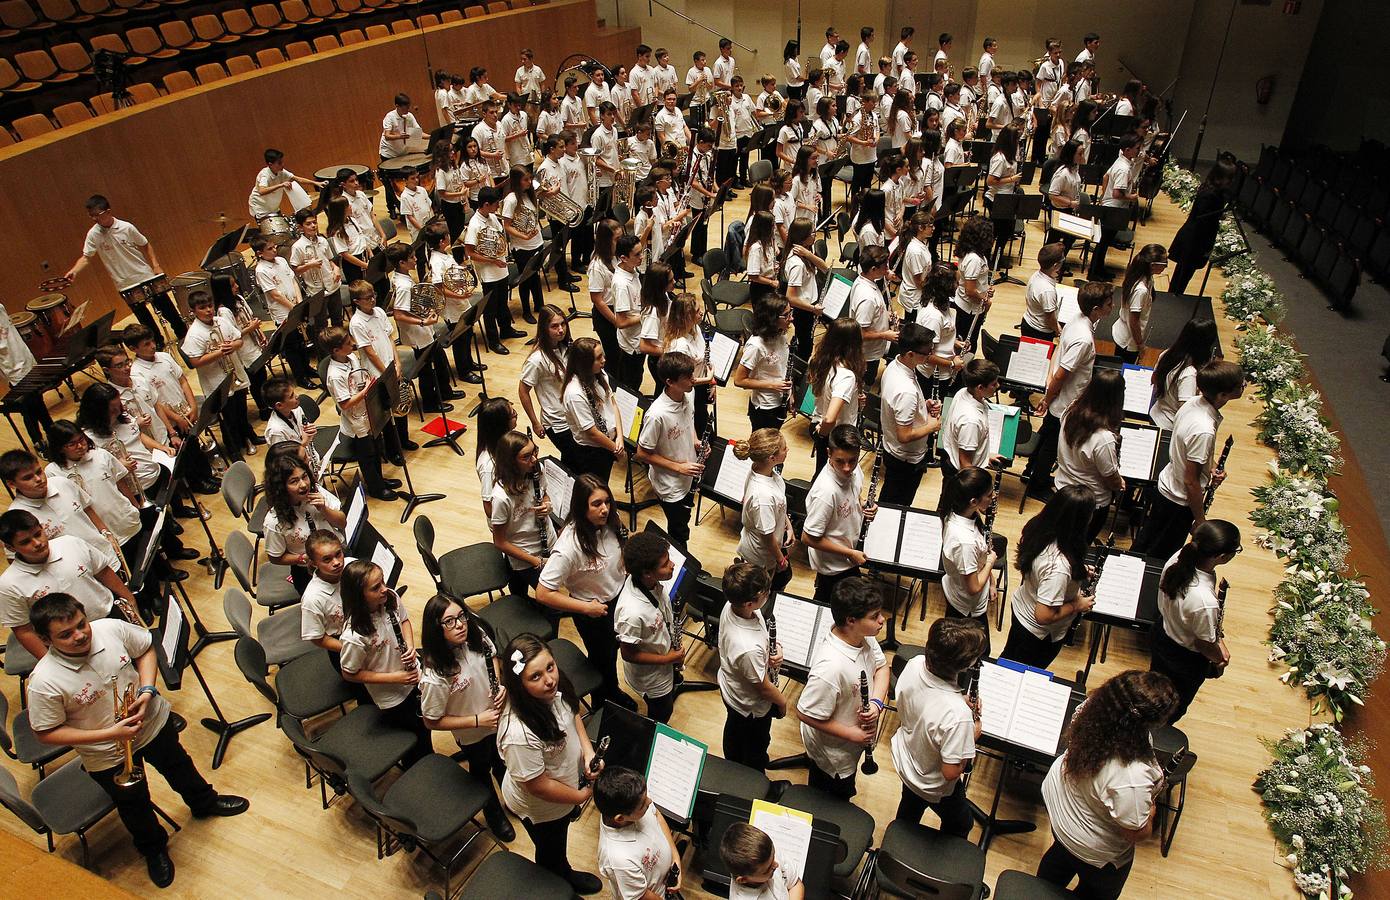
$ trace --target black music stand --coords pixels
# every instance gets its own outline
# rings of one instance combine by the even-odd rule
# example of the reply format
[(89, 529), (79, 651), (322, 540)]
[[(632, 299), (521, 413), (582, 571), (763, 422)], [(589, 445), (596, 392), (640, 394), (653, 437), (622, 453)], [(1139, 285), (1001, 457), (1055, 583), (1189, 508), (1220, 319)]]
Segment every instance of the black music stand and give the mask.
[(239, 246), (244, 242), (248, 226), (243, 224), (222, 235), (212, 243), (199, 266), (203, 270), (210, 270), (213, 262), (236, 251)]
[[(366, 399), (370, 432), (373, 439), (381, 439), (384, 427), (394, 427), (393, 414), (400, 376), (396, 375), (396, 367), (391, 366), (379, 377)], [(396, 492), (406, 498), (406, 506), (400, 520), (401, 524), (405, 523), (419, 504), (445, 499), (446, 495), (439, 493), (417, 493), (414, 488), (405, 454), (402, 449), (402, 469), (405, 478), (406, 490)], [(422, 356), (417, 360), (414, 368), (418, 370), (422, 361), (427, 361), (429, 356)]]
[[(547, 270), (553, 272), (563, 263), (565, 255), (565, 242), (556, 239), (554, 235), (555, 226), (552, 226), (552, 233), (544, 265)], [(568, 322), (578, 318), (589, 318), (593, 314), (578, 309), (575, 302), (575, 293), (572, 286), (577, 277), (577, 273), (571, 272), (571, 278), (566, 289), (569, 298), (570, 308), (565, 317)], [(564, 228), (564, 233), (569, 233), (567, 224)], [(582, 224), (576, 227), (587, 227)]]
[[(1036, 221), (1041, 214), (1043, 198), (1041, 194), (1016, 193), (997, 194), (991, 204), (990, 217), (996, 228), (1001, 227), (1001, 223), (1007, 223), (1012, 230), (1016, 221)], [(1012, 270), (1006, 260), (1009, 254), (1001, 252), (1002, 271), (993, 284), (1010, 283), (1025, 287), (1025, 282), (1013, 277), (1008, 273)], [(1020, 239), (1019, 255), (1021, 260), (1026, 247), (1026, 226)], [(1005, 246), (1014, 242), (1016, 234), (1010, 234)]]
[[(698, 590), (698, 576), (702, 569), (702, 565), (690, 552), (686, 546), (677, 544), (656, 521), (649, 520), (643, 530), (657, 533), (666, 538), (670, 544), (684, 554), (685, 560), (675, 576), (674, 589), (669, 599), (674, 616), (677, 610), (684, 610)], [(673, 700), (686, 693), (719, 690), (718, 684), (713, 682), (685, 680), (681, 674), (676, 672), (673, 693)], [(681, 636), (695, 639), (695, 636), (687, 634), (682, 627)]]
[(201, 724), (219, 736), (212, 757), (212, 769), (218, 769), (222, 763), (231, 740), (238, 733), (270, 719), (270, 713), (260, 713), (230, 722), (223, 713), (208, 683), (196, 663), (196, 646), (192, 649), (188, 648), (189, 622), (176, 593), (168, 593), (161, 621), (153, 630), (153, 643), (160, 672), (167, 688), (173, 693), (181, 688), (183, 667), (191, 668), (215, 715), (201, 719)]
[[(481, 361), (481, 352), (478, 348), (479, 340), (475, 328), (488, 301), (487, 295), (483, 293), (478, 301), (464, 310), (455, 326), (454, 332), (461, 335), (466, 333), (480, 380), (478, 392), (479, 401), (467, 415), (475, 416), (481, 403), (488, 398), (486, 382), (486, 368)], [(454, 341), (451, 336), (450, 345)]]
[(722, 236), (725, 231), (724, 218), (724, 205), (735, 178), (727, 178), (723, 183), (718, 185), (716, 197), (713, 201), (707, 201), (702, 216), (706, 222), (710, 221), (717, 210), (720, 215), (721, 247), (722, 245)]
[[(438, 337), (425, 347), (412, 366), (411, 378), (428, 369), (438, 375), (432, 364), (433, 358), (437, 355), (443, 355), (446, 347), (466, 330), (460, 322), (449, 334)], [(451, 429), (447, 413), (441, 409), (438, 418), (442, 431), (442, 436), (425, 441), (424, 447), (449, 446), (458, 456), (465, 456), (464, 452), (457, 442), (457, 436), (462, 434), (465, 429), (461, 425), (456, 431)], [(437, 389), (442, 404), (446, 386), (439, 383)], [(423, 397), (421, 407), (421, 417), (423, 422)]]
[(284, 321), (275, 329), (260, 356), (248, 369), (248, 375), (267, 367), (274, 358), (283, 355), (286, 343), (298, 337), (300, 328), (311, 318), (317, 318), (323, 314), (325, 303), (323, 292), (319, 291), (304, 300), (290, 309)]
[[(194, 448), (199, 448), (199, 437), (205, 433), (211, 434), (210, 428), (213, 421), (219, 419), (228, 396), (231, 378), (227, 378), (210, 394), (205, 397), (193, 426), (175, 458), (175, 476), (170, 482), (171, 486), (182, 481), (181, 470), (186, 453), (194, 452)], [(229, 564), (223, 554), (207, 521), (201, 514), (201, 504), (188, 486), (183, 484), (184, 491), (200, 514), (198, 520), (209, 542), (209, 555), (199, 561), (214, 579), (214, 589), (220, 590)], [(221, 451), (226, 457), (227, 451), (224, 446)], [(200, 638), (206, 635), (200, 632)]]
[[(509, 266), (508, 288), (509, 294), (513, 289), (517, 289), (533, 277), (538, 277), (540, 271), (548, 256), (546, 243), (543, 239), (542, 247), (532, 255), (523, 269), (517, 270), (513, 275)], [(533, 345), (535, 341), (534, 337), (526, 342), (527, 345)]]

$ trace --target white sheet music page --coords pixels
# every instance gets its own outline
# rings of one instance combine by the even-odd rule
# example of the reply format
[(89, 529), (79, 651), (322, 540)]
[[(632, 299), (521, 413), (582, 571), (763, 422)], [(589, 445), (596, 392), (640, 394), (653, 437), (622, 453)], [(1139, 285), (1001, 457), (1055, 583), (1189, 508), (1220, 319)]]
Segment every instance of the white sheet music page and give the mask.
[(1064, 723), (1071, 690), (1066, 686), (1036, 672), (1022, 672), (1018, 701), (1010, 725), (1008, 739), (1015, 743), (1048, 754), (1056, 754)]
[(172, 593), (167, 600), (167, 606), (162, 625), (161, 645), (167, 662), (170, 667), (177, 669), (179, 664), (177, 654), (183, 620), (182, 610)]
[(1112, 554), (1106, 558), (1097, 583), (1095, 612), (1132, 620), (1136, 618), (1145, 569), (1144, 558), (1125, 554)]
[(1055, 286), (1060, 303), (1058, 314), (1058, 323), (1064, 326), (1081, 315), (1079, 307), (1079, 289), (1074, 285), (1067, 285), (1059, 283)]
[(1124, 397), (1124, 411), (1128, 414), (1147, 416), (1152, 395), (1152, 369), (1147, 367), (1124, 365), (1123, 372), (1125, 390)]
[(816, 637), (818, 615), (823, 608), (806, 600), (778, 593), (775, 605), (775, 616), (778, 628), (778, 640), (782, 647), (785, 661), (809, 668)]
[(669, 599), (677, 580), (681, 577), (682, 570), (686, 561), (686, 556), (674, 544), (670, 544), (668, 551), (673, 567), (673, 574), (670, 579), (660, 582)]
[(734, 365), (738, 356), (739, 344), (736, 340), (721, 332), (715, 331), (710, 346), (710, 362), (713, 373), (718, 382), (722, 384), (727, 383), (732, 373)]
[(864, 540), (863, 551), (870, 561), (891, 564), (896, 564), (899, 533), (902, 526), (902, 511), (880, 507), (870, 524)]
[[(623, 431), (627, 432), (633, 424), (638, 408), (638, 397), (625, 388), (618, 387), (614, 392), (615, 400), (621, 416)], [(606, 424), (611, 428), (614, 424), (608, 421)]]
[(1153, 467), (1159, 441), (1160, 430), (1156, 428), (1149, 428), (1130, 426), (1120, 426), (1121, 444), (1119, 456), (1119, 472), (1125, 479), (1151, 480), (1153, 476)]
[(749, 474), (752, 470), (752, 459), (738, 460), (733, 451), (733, 444), (726, 442), (723, 449), (721, 464), (714, 483), (714, 491), (722, 496), (730, 498), (737, 502), (741, 502), (744, 496), (745, 485)]
[(1021, 340), (1019, 347), (1011, 356), (1006, 374), (1007, 379), (1018, 383), (1041, 388), (1045, 386), (1048, 377), (1050, 344), (1036, 341)]
[(852, 282), (842, 276), (834, 275), (827, 286), (822, 302), (825, 316), (832, 320), (839, 318), (843, 311), (851, 290)]
[(905, 516), (903, 527), (903, 537), (899, 555), (900, 563), (914, 568), (928, 570), (939, 570), (941, 566), (941, 555), (943, 539), (943, 531), (942, 520), (934, 514), (908, 510)]
[(778, 864), (789, 876), (799, 880), (803, 877), (805, 862), (809, 853), (812, 834), (812, 824), (801, 818), (778, 814), (765, 809), (758, 809), (753, 814), (751, 824), (766, 833), (773, 843)]
[(675, 739), (671, 735), (658, 730), (654, 735), (652, 753), (647, 776), (648, 796), (658, 807), (682, 819), (688, 818), (694, 795), (698, 789), (701, 766), (706, 752), (698, 745)]
[(573, 488), (574, 480), (557, 461), (548, 458), (542, 460), (542, 476), (545, 493), (549, 496), (554, 517), (562, 522), (567, 519)]
[(1007, 739), (1022, 680), (1022, 672), (986, 661), (981, 664), (980, 676), (978, 684), (983, 732), (1000, 739)]

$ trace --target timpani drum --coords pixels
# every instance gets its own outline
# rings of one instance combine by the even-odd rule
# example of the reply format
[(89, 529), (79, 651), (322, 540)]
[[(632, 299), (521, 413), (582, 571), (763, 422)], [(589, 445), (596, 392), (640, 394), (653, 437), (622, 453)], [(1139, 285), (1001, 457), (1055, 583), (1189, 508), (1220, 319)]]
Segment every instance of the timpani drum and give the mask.
[(257, 224), (259, 232), (278, 247), (294, 242), (298, 235), (298, 228), (293, 219), (281, 214), (273, 214), (260, 219)]
[(196, 291), (204, 291), (211, 292), (210, 287), (211, 276), (209, 272), (202, 270), (195, 270), (178, 275), (169, 281), (177, 310), (187, 323), (192, 321), (191, 308), (188, 301), (190, 294)]
[(67, 328), (72, 318), (74, 310), (65, 294), (55, 292), (42, 295), (26, 303), (26, 310), (34, 314), (43, 329), (51, 340), (55, 341)]
[(36, 359), (42, 359), (51, 355), (52, 341), (42, 327), (35, 313), (26, 310), (14, 314), (11, 321)]
[(410, 153), (380, 162), (379, 169), (384, 175), (398, 181), (405, 178), (404, 170), (408, 168), (422, 170), (422, 174), (428, 173), (432, 159), (427, 154), (421, 153)]
[(315, 180), (327, 183), (336, 181), (339, 172), (344, 169), (348, 169), (357, 175), (360, 185), (364, 190), (373, 187), (371, 168), (357, 164), (345, 164), (323, 168), (314, 173)]

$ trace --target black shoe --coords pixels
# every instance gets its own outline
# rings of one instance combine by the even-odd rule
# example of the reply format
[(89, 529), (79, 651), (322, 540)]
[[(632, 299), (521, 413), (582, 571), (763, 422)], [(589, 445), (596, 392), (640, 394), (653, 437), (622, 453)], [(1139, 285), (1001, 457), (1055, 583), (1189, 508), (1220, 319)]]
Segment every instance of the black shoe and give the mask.
[(444, 395), (443, 399), (446, 401), (460, 400), (465, 398), (466, 394), (461, 391), (450, 390)]
[(387, 502), (392, 502), (399, 498), (395, 490), (387, 488), (380, 492), (368, 493), (374, 499)]
[(516, 835), (515, 830), (504, 810), (495, 802), (484, 808), (484, 815), (487, 828), (497, 840), (508, 843), (515, 839)]
[(558, 285), (559, 289), (569, 292), (575, 292), (581, 288), (581, 283), (579, 279), (573, 279), (567, 282), (563, 282)]
[(185, 504), (178, 504), (173, 508), (174, 515), (178, 518), (194, 518), (199, 515), (198, 511), (195, 507)]
[(249, 801), (241, 796), (229, 795), (218, 795), (213, 805), (206, 810), (193, 812), (194, 818), (201, 819), (213, 817), (229, 817), (242, 814), (249, 809)]
[(488, 346), (492, 353), (500, 355), (509, 355), (510, 351), (502, 344), (499, 342)]
[(489, 367), (487, 364), (480, 362), (476, 364), (476, 371), (479, 372), (487, 371)]
[(478, 385), (482, 384), (483, 379), (480, 373), (475, 371), (468, 371), (459, 376), (459, 378), (462, 382)]
[(199, 551), (190, 547), (184, 547), (179, 550), (166, 554), (170, 559), (186, 561), (198, 559), (200, 555)]
[(171, 534), (180, 535), (184, 533), (183, 526), (176, 521), (173, 521), (167, 524)]
[(528, 336), (523, 332), (511, 327), (509, 327), (501, 333), (502, 340), (522, 338)]
[(220, 484), (213, 480), (208, 480), (193, 484), (192, 487), (195, 493), (202, 495), (216, 495), (220, 490)]
[(452, 411), (454, 408), (451, 403), (444, 402), (439, 404), (433, 404), (425, 407), (423, 412), (430, 414), (440, 414)]
[(402, 480), (391, 478), (383, 478), (383, 484), (385, 488), (392, 489), (400, 488), (402, 485)]
[(266, 444), (267, 442), (266, 438), (253, 432), (249, 437), (250, 443), (254, 446), (261, 446)]
[(151, 881), (156, 887), (165, 888), (173, 883), (175, 875), (175, 868), (167, 850), (161, 850), (146, 857), (147, 869)]
[(599, 893), (603, 890), (603, 883), (596, 875), (575, 870), (570, 872), (566, 879), (577, 894), (584, 895), (591, 895)]
[(418, 450), (420, 445), (412, 440), (406, 439), (408, 440), (401, 441), (400, 446), (403, 451), (411, 451)]
[(171, 709), (169, 713), (168, 722), (174, 727), (176, 732), (183, 732), (187, 726), (187, 720), (175, 711)]
[(189, 579), (189, 573), (184, 570), (172, 567), (166, 576), (166, 580), (173, 582), (181, 582)]
[(533, 313), (528, 310), (523, 313), (523, 318), (527, 323), (532, 325), (536, 324), (536, 319)]
[(397, 455), (398, 456), (389, 457), (387, 462), (396, 467), (402, 467), (406, 464), (403, 456)]

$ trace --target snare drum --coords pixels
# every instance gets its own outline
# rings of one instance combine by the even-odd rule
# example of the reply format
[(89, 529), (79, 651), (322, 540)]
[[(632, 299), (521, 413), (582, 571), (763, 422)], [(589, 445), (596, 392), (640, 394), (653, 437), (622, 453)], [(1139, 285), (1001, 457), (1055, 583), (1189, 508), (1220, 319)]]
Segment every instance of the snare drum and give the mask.
[(250, 295), (253, 290), (252, 280), (250, 271), (246, 265), (245, 259), (241, 252), (235, 251), (213, 260), (209, 265), (208, 272), (211, 276), (224, 275), (231, 278), (243, 296)]
[(259, 220), (258, 227), (261, 234), (278, 246), (293, 242), (298, 237), (298, 228), (294, 221), (290, 218), (281, 214), (273, 214)]
[(42, 359), (51, 355), (52, 341), (44, 330), (35, 313), (26, 310), (14, 314), (11, 321), (36, 359)]
[(163, 274), (159, 274), (155, 278), (127, 289), (120, 291), (121, 298), (130, 306), (145, 304), (154, 298), (168, 292), (169, 286), (167, 279)]
[(50, 292), (26, 303), (26, 310), (35, 314), (43, 329), (52, 340), (65, 331), (74, 311), (66, 295)]

